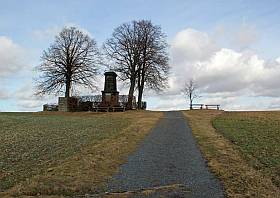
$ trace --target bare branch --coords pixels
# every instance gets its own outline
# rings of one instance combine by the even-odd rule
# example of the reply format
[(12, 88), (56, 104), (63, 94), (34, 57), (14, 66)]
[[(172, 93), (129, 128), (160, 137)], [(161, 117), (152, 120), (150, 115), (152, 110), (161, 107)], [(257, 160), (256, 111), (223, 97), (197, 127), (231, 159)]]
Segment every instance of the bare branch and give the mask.
[(82, 85), (91, 89), (94, 89), (95, 87), (94, 83), (95, 77), (98, 71), (98, 66), (101, 62), (100, 55), (95, 41), (81, 31), (74, 27), (65, 27), (60, 33), (59, 35), (55, 37), (55, 41), (47, 50), (43, 51), (41, 59), (41, 64), (37, 67), (37, 71), (41, 74), (37, 81), (37, 94), (41, 95), (53, 93), (58, 94), (63, 91), (65, 91), (65, 97), (70, 97), (70, 91), (74, 86), (78, 85)]
[(151, 21), (144, 20), (140, 20), (124, 24), (115, 29), (112, 38), (108, 39), (104, 45), (105, 52), (109, 60), (111, 60), (113, 65), (112, 69), (119, 73), (119, 77), (122, 81), (130, 81), (129, 98), (128, 104), (131, 104), (135, 86), (138, 90), (138, 104), (141, 104), (144, 87), (159, 91), (167, 87), (167, 81), (169, 69), (168, 60), (169, 60), (167, 50), (166, 36), (162, 32), (160, 27), (152, 24)]

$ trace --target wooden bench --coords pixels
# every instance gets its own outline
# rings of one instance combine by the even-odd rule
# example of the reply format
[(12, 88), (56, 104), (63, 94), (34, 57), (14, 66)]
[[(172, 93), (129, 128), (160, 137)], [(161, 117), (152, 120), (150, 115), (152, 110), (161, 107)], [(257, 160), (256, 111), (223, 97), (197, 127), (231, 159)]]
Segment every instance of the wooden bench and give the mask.
[(215, 109), (219, 110), (220, 109), (220, 105), (205, 105), (206, 109)]
[(208, 105), (200, 104), (192, 104), (192, 106), (190, 106), (191, 111), (193, 109), (202, 109), (200, 110), (205, 109), (215, 109), (220, 110), (220, 105), (216, 105), (210, 104), (211, 105), (206, 104)]
[(190, 109), (203, 109), (204, 104), (192, 104), (190, 107)]

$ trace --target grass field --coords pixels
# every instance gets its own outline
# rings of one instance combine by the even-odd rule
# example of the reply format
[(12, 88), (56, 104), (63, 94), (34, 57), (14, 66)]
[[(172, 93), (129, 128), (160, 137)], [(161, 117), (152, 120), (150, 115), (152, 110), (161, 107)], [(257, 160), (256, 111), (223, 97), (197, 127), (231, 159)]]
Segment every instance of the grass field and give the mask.
[[(213, 172), (223, 183), (227, 197), (270, 197), (272, 198), (279, 197), (280, 191), (278, 183), (279, 175), (279, 128), (280, 112), (242, 112), (238, 113), (217, 111), (213, 110), (195, 110), (193, 111), (185, 111), (184, 113), (189, 122), (190, 126), (202, 152), (207, 159), (208, 165)], [(215, 125), (216, 129), (212, 126)]]
[(244, 156), (250, 165), (266, 174), (271, 177), (274, 184), (280, 187), (280, 112), (228, 112), (218, 116), (214, 121), (213, 119), (213, 124), (217, 131), (221, 133), (228, 139), (234, 143)]
[(95, 192), (101, 189), (102, 185), (111, 175), (117, 171), (119, 165), (125, 161), (128, 154), (134, 150), (138, 144), (149, 131), (163, 113), (142, 111), (142, 112), (108, 113), (0, 113), (0, 196), (21, 195), (69, 195)]

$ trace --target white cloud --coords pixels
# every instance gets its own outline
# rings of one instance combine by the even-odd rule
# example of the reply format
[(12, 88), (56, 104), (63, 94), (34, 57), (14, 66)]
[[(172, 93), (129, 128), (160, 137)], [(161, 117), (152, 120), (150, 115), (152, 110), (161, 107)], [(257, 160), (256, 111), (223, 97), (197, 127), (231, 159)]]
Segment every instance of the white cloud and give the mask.
[(189, 62), (190, 61), (200, 61), (207, 60), (214, 52), (218, 50), (218, 47), (214, 41), (206, 33), (202, 32), (192, 29), (188, 28), (188, 29), (178, 32), (173, 40), (171, 44), (171, 49), (172, 57), (173, 61), (183, 62), (185, 61)]
[(255, 85), (262, 76), (266, 72), (264, 66), (264, 60), (260, 59), (257, 55), (244, 52), (245, 53), (240, 53), (232, 50), (224, 48), (214, 54), (209, 60), (201, 62), (195, 63), (200, 66), (196, 70), (195, 77), (200, 85), (204, 88), (204, 91), (209, 93), (222, 92), (231, 92), (238, 91)]
[(230, 26), (220, 25), (216, 26), (212, 35), (211, 38), (224, 47), (228, 47), (237, 50), (242, 50), (249, 49), (256, 44), (259, 40), (259, 35), (257, 30), (255, 26), (251, 24), (244, 23), (238, 26)]
[(6, 77), (14, 74), (21, 71), (26, 66), (25, 55), (24, 49), (20, 46), (15, 43), (9, 38), (4, 36), (0, 36), (0, 77)]
[[(15, 43), (11, 38), (4, 36), (0, 36), (0, 100), (9, 100), (12, 104), (14, 100), (18, 104), (22, 103), (22, 104), (32, 100), (35, 102), (34, 98), (30, 95), (26, 96), (20, 95), (24, 92), (29, 92), (29, 87), (24, 87), (24, 89), (18, 89), (17, 86), (19, 85), (21, 86), (25, 84), (24, 81), (27, 79), (33, 80), (31, 75), (32, 71), (31, 61), (32, 53), (21, 46)], [(25, 106), (31, 106), (26, 104)], [(17, 110), (21, 110), (20, 108)]]
[(50, 103), (57, 103), (57, 98), (53, 96), (40, 97), (33, 94), (35, 93), (34, 88), (34, 87), (31, 81), (25, 81), (27, 82), (23, 82), (21, 86), (14, 92), (13, 96), (15, 100), (17, 107), (20, 111), (35, 111), (42, 110), (43, 104)]
[[(172, 63), (172, 68), (174, 75), (170, 80), (170, 86), (174, 88), (175, 84), (177, 87), (182, 86), (185, 80), (192, 78), (196, 79), (204, 92), (208, 93), (225, 92), (234, 92), (249, 88), (253, 93), (258, 94), (264, 89), (271, 90), (278, 88), (280, 81), (280, 66), (279, 59), (272, 62), (268, 62), (258, 56), (258, 55), (251, 51), (246, 51), (238, 52), (231, 49), (223, 48), (213, 48), (213, 45), (209, 45), (211, 39), (207, 35), (207, 34), (191, 30), (184, 30), (176, 35), (173, 43), (172, 44), (172, 52), (173, 56)], [(188, 43), (180, 42), (180, 39), (185, 40), (189, 40), (189, 35), (185, 32), (191, 32), (193, 43), (200, 43), (200, 47), (189, 47)], [(187, 58), (192, 56), (196, 57), (188, 59)], [(204, 42), (200, 41), (204, 38)], [(195, 36), (192, 34), (198, 34)]]
[(9, 99), (11, 96), (10, 91), (9, 93), (6, 89), (2, 88), (0, 91), (0, 99), (2, 100)]
[(165, 94), (146, 98), (148, 101), (148, 109), (157, 110), (169, 111), (170, 110), (178, 110), (187, 109), (188, 107), (188, 105), (186, 99), (181, 95), (163, 95)]
[[(172, 58), (171, 63), (172, 73), (169, 82), (170, 88), (166, 91), (166, 95), (174, 96), (171, 103), (169, 97), (161, 97), (156, 108), (168, 109), (168, 107), (176, 107), (175, 103), (182, 104), (181, 101), (180, 91), (185, 82), (191, 78), (195, 79), (199, 85), (200, 91), (204, 97), (198, 99), (204, 103), (220, 104), (227, 109), (257, 109), (259, 105), (243, 102), (249, 97), (254, 97), (255, 101), (259, 96), (272, 97), (280, 97), (280, 56), (277, 60), (269, 61), (265, 60), (253, 51), (249, 49), (238, 51), (228, 47), (223, 47), (217, 44), (214, 37), (209, 36), (207, 33), (188, 28), (176, 34), (171, 44), (171, 54)], [(256, 35), (251, 40), (249, 37), (254, 31), (253, 27), (247, 31), (241, 29), (237, 36), (239, 46), (246, 48), (256, 41)], [(269, 109), (267, 101), (263, 103), (262, 109), (265, 105)]]
[(280, 98), (275, 98), (269, 102), (269, 104), (268, 108), (274, 110), (274, 109), (278, 109), (279, 111), (280, 107)]

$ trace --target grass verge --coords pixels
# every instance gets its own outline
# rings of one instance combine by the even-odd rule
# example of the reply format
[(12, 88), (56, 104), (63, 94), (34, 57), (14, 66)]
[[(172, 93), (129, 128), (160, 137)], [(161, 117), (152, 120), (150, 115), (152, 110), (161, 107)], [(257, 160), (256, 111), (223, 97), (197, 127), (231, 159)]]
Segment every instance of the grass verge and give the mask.
[(0, 150), (0, 196), (21, 196), (26, 195), (30, 196), (39, 195), (73, 195), (89, 193), (94, 193), (102, 191), (102, 186), (113, 174), (117, 172), (119, 165), (125, 162), (127, 155), (132, 152), (157, 121), (163, 113), (142, 111), (141, 112), (107, 113), (108, 114), (95, 113), (0, 113), (0, 137), (1, 141)]
[(245, 156), (237, 149), (236, 149), (234, 144), (222, 135), (216, 132), (211, 123), (217, 116), (221, 116), (222, 112), (221, 111), (207, 110), (200, 111), (196, 110), (194, 111), (185, 111), (184, 114), (188, 120), (195, 138), (196, 138), (202, 152), (208, 161), (208, 165), (213, 172), (223, 183), (227, 197), (277, 197), (280, 193), (279, 188), (272, 182), (271, 178), (249, 165), (243, 156)]
[(280, 112), (226, 112), (213, 120), (213, 125), (216, 129), (219, 132), (236, 145), (236, 148), (240, 150), (247, 162), (256, 169), (261, 171), (265, 174), (272, 178), (273, 183), (280, 188)]

